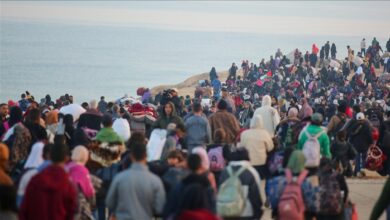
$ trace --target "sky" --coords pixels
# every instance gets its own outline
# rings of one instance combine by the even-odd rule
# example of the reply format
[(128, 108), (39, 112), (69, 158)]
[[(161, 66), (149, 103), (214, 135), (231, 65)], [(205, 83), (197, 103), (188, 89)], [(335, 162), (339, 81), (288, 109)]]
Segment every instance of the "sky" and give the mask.
[(247, 2), (241, 1), (195, 1), (191, 2), (169, 1), (121, 1), (117, 2), (109, 1), (83, 1), (79, 2), (73, 1), (45, 1), (41, 2), (31, 1), (24, 2), (1, 1), (0, 21), (20, 21), (90, 25), (110, 25), (155, 28), (171, 30), (198, 31), (214, 31), (255, 33), (266, 34), (293, 34), (339, 36), (367, 36), (367, 32), (373, 36), (386, 38), (390, 36), (390, 32), (387, 28), (390, 20), (388, 13), (390, 6), (390, 1), (327, 1), (316, 2), (300, 1), (281, 2), (275, 1), (251, 1)]

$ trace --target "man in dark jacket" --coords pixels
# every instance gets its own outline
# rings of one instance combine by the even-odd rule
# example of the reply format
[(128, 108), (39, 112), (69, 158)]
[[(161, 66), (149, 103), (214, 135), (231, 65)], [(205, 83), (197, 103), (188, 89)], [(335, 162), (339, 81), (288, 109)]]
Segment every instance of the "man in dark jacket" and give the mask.
[(365, 118), (364, 114), (359, 112), (356, 116), (356, 121), (348, 127), (347, 131), (349, 139), (349, 141), (357, 151), (358, 153), (356, 159), (356, 163), (354, 173), (356, 177), (364, 167), (364, 161), (367, 155), (367, 152), (369, 147), (373, 142), (374, 141), (371, 133), (371, 128), (369, 123)]
[(325, 58), (328, 59), (329, 58), (330, 44), (328, 40), (324, 47), (325, 51)]

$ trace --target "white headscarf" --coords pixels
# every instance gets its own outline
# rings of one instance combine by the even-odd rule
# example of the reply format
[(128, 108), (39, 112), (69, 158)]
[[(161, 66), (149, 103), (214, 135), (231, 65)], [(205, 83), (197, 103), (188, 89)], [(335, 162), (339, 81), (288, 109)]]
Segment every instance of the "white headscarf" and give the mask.
[(85, 165), (87, 162), (89, 158), (89, 152), (86, 147), (82, 146), (83, 145), (78, 145), (73, 149), (71, 157), (72, 161), (73, 161), (80, 164)]
[(32, 147), (32, 149), (24, 166), (25, 169), (30, 168), (36, 168), (40, 166), (44, 161), (43, 154), (44, 143), (39, 141), (40, 142), (36, 142)]

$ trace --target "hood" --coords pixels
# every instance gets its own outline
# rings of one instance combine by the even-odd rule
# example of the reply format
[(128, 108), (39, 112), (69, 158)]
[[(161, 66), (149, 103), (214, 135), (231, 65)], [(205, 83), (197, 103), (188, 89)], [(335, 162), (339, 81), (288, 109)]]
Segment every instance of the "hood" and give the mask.
[[(170, 117), (177, 116), (175, 105), (171, 102), (166, 103), (171, 106), (172, 109), (172, 113)], [(167, 117), (166, 113), (165, 112), (165, 105), (162, 111), (162, 115), (165, 117)]]
[(54, 165), (51, 165), (45, 169), (35, 177), (35, 187), (39, 187), (45, 191), (60, 191), (68, 187), (69, 181), (69, 177), (68, 175), (62, 167)]
[(262, 107), (267, 106), (271, 106), (272, 100), (271, 102), (271, 97), (268, 95), (267, 95), (263, 97), (262, 100)]
[(44, 161), (43, 156), (42, 158), (43, 154), (44, 143), (42, 142), (36, 142), (32, 147), (32, 149), (24, 166), (25, 169), (30, 168), (36, 168), (40, 166)]
[(253, 129), (263, 129), (264, 127), (263, 119), (261, 115), (256, 115), (251, 119), (250, 124), (250, 128)]

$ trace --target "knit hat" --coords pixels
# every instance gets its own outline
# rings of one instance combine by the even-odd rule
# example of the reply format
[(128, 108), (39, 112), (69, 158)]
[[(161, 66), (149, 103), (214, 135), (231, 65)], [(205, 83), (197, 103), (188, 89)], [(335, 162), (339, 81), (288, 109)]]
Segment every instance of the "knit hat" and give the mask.
[(356, 117), (357, 120), (364, 120), (365, 118), (365, 117), (364, 113), (361, 113), (361, 112), (357, 114)]
[(288, 168), (294, 173), (299, 173), (303, 170), (305, 166), (305, 162), (306, 160), (304, 155), (302, 151), (298, 150), (294, 150), (291, 155), (288, 162), (287, 167)]
[(318, 113), (314, 113), (311, 117), (311, 121), (317, 123), (322, 123), (323, 119), (323, 118), (322, 114)]

